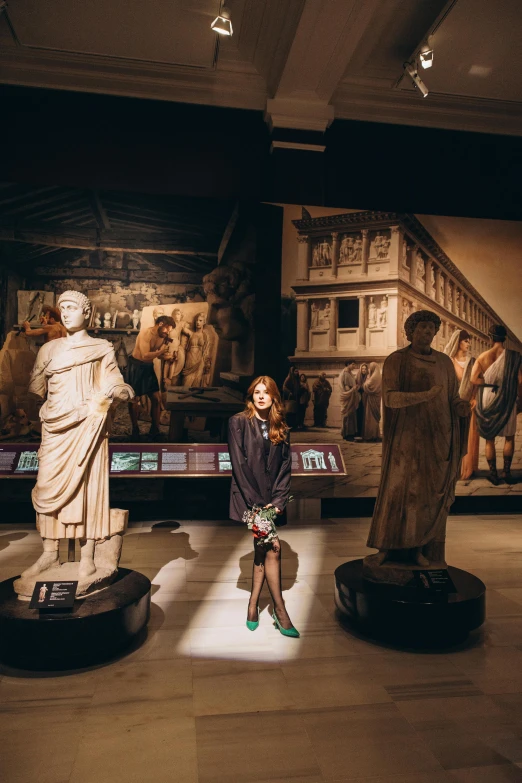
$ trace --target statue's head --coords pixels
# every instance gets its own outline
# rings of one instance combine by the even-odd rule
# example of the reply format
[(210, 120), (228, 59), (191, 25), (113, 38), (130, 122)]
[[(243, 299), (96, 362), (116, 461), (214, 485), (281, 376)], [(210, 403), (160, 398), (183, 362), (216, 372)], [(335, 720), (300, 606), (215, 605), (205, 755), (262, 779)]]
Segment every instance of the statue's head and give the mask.
[(436, 334), (439, 330), (441, 325), (441, 320), (437, 314), (431, 311), (425, 310), (420, 310), (411, 314), (405, 321), (404, 328), (407, 339), (411, 342), (414, 349), (421, 352), (429, 348)]
[(494, 324), (489, 331), (489, 335), (493, 343), (502, 343), (506, 340), (507, 336), (507, 331), (505, 327), (500, 324)]
[(253, 329), (254, 298), (252, 279), (250, 269), (240, 262), (233, 262), (229, 265), (222, 265), (217, 267), (203, 278), (203, 286), (207, 299), (209, 309), (207, 321), (211, 324), (222, 339), (233, 341), (245, 340)]
[(204, 312), (198, 312), (194, 317), (194, 326), (195, 330), (202, 330), (206, 323), (206, 313)]
[(178, 324), (182, 321), (183, 317), (182, 311), (178, 308), (177, 308), (172, 311), (172, 315), (171, 316), (176, 324)]
[(84, 328), (91, 314), (91, 302), (85, 295), (78, 291), (69, 290), (61, 294), (58, 300), (58, 306), (61, 316), (61, 320), (68, 332), (78, 331)]

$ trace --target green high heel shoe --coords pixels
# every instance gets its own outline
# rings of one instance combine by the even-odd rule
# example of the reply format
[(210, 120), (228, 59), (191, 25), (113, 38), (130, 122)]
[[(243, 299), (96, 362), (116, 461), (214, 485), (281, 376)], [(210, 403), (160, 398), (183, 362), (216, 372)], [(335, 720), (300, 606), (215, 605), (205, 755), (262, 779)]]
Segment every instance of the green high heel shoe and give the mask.
[(274, 621), (274, 626), (279, 630), (282, 635), (289, 637), (295, 638), (299, 638), (300, 634), (297, 629), (293, 627), (289, 629), (284, 629), (278, 620), (274, 610), (272, 614), (272, 617)]
[(246, 626), (250, 631), (254, 631), (258, 628), (259, 624), (259, 605), (257, 608), (258, 617), (258, 621), (251, 621), (247, 620), (246, 622)]

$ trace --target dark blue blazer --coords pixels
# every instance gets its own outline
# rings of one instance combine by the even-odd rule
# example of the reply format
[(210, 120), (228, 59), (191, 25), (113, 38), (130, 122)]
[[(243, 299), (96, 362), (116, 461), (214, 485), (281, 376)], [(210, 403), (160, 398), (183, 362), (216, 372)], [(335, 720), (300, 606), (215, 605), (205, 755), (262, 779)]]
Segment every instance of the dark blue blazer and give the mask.
[(230, 499), (230, 518), (241, 522), (245, 511), (255, 505), (264, 506), (271, 503), (280, 510), (284, 510), (289, 498), (291, 474), (291, 458), (289, 438), (283, 443), (271, 444), (268, 458), (265, 462), (263, 437), (255, 420), (248, 418), (243, 412), (230, 417), (228, 442), (233, 474)]

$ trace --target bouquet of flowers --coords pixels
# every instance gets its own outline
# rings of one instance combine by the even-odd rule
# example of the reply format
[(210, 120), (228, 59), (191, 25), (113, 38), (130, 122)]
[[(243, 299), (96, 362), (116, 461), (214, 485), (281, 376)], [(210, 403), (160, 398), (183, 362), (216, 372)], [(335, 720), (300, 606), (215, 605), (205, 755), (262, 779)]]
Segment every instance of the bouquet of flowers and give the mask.
[[(276, 510), (273, 506), (269, 507), (262, 507), (254, 505), (251, 510), (244, 511), (243, 520), (252, 532), (259, 545), (268, 546), (278, 537), (278, 533), (275, 524), (278, 515)], [(289, 503), (293, 498), (289, 498)]]

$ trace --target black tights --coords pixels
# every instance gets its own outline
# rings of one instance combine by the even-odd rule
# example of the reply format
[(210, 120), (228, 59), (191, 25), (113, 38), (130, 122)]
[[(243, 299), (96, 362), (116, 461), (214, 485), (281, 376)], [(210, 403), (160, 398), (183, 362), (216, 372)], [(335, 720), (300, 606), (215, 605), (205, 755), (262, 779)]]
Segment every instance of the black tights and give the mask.
[(252, 576), (252, 587), (248, 609), (248, 620), (253, 621), (258, 620), (257, 609), (263, 585), (266, 579), (276, 615), (282, 627), (288, 629), (292, 628), (292, 623), (287, 612), (282, 594), (281, 583), (281, 547), (279, 539), (275, 539), (269, 548), (259, 544), (254, 538), (254, 556)]

